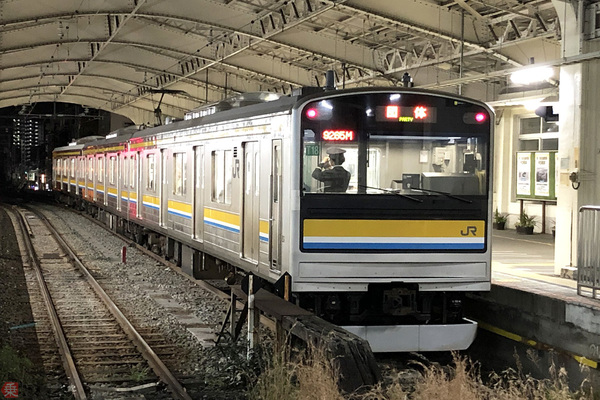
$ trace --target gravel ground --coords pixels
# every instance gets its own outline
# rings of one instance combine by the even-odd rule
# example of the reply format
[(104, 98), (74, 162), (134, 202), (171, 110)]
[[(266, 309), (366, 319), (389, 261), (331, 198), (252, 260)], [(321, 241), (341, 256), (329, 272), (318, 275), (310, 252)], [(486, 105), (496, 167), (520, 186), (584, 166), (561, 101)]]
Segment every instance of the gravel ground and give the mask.
[[(206, 347), (183, 326), (173, 314), (156, 301), (156, 292), (164, 293), (178, 303), (182, 309), (191, 312), (200, 321), (217, 332), (229, 306), (211, 293), (198, 286), (187, 277), (160, 263), (133, 247), (127, 247), (127, 264), (121, 262), (121, 252), (124, 242), (85, 218), (61, 206), (42, 205), (44, 213), (82, 259), (91, 272), (130, 320), (145, 331), (158, 332), (165, 338), (165, 344), (176, 346), (177, 360), (164, 362), (181, 380), (193, 399), (245, 399), (248, 387), (255, 377), (254, 373), (260, 369), (259, 361), (248, 362), (245, 357), (245, 343), (220, 345), (216, 347)], [(26, 286), (4, 290), (0, 279), (0, 327), (4, 330), (15, 324), (26, 323), (29, 319), (21, 313), (16, 315), (18, 293), (26, 297)], [(0, 229), (0, 272), (18, 275), (21, 265), (18, 247), (12, 238), (13, 229)], [(404, 362), (392, 359), (383, 361), (382, 370), (385, 377), (394, 372), (388, 370), (391, 366), (402, 369)], [(261, 340), (267, 349), (272, 348), (270, 333), (263, 327)], [(11, 225), (0, 211), (0, 227)], [(414, 380), (414, 375), (410, 372), (408, 381)], [(143, 393), (148, 398), (152, 398), (151, 393)]]
[[(176, 347), (177, 359), (164, 362), (182, 381), (193, 399), (245, 399), (248, 385), (257, 366), (246, 361), (243, 343), (233, 345), (227, 344), (214, 347), (206, 347), (179, 322), (176, 316), (156, 302), (156, 293), (164, 293), (178, 303), (182, 309), (193, 313), (196, 319), (217, 332), (229, 306), (211, 293), (197, 286), (192, 281), (132, 247), (127, 248), (127, 264), (122, 264), (120, 252), (125, 243), (81, 216), (59, 206), (44, 206), (44, 213), (79, 255), (95, 277), (127, 317), (144, 331), (159, 332), (164, 339), (164, 343)], [(32, 321), (31, 312), (21, 305), (27, 302), (27, 290), (24, 279), (16, 280), (7, 287), (6, 280), (0, 280), (0, 327), (4, 333), (11, 327)], [(8, 274), (16, 277), (23, 274), (19, 251), (10, 221), (4, 213), (0, 211), (0, 270), (4, 277)], [(34, 349), (28, 355), (36, 362)], [(27, 348), (21, 338), (20, 348)]]
[(173, 299), (185, 310), (191, 312), (199, 320), (217, 332), (227, 310), (227, 304), (211, 293), (201, 288), (185, 277), (132, 247), (128, 247), (126, 265), (121, 262), (121, 252), (124, 242), (81, 216), (61, 207), (44, 207), (44, 213), (79, 255), (90, 271), (125, 314), (135, 325), (149, 331), (160, 332), (167, 343), (176, 346), (178, 359), (175, 366), (167, 364), (183, 382), (195, 399), (243, 399), (249, 377), (247, 363), (239, 346), (224, 346), (205, 348), (177, 319), (170, 311), (161, 306), (149, 292), (160, 292)]

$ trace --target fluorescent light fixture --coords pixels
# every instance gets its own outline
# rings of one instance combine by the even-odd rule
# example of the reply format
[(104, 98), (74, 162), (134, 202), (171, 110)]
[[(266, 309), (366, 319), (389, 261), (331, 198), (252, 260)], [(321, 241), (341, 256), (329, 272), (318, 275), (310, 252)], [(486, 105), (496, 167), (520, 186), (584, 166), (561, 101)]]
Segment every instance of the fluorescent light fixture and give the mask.
[(534, 67), (532, 68), (528, 68), (512, 73), (510, 78), (513, 83), (526, 85), (534, 83), (541, 82), (547, 80), (552, 77), (553, 73), (553, 69), (550, 67)]

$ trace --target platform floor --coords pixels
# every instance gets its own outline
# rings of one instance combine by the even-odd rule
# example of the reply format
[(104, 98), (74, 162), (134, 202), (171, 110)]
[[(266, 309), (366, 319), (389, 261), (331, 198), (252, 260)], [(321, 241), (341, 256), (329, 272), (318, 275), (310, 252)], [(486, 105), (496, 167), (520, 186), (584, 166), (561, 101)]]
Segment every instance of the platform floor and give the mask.
[(542, 294), (561, 299), (568, 303), (577, 303), (600, 310), (600, 299), (593, 299), (590, 295), (577, 295), (577, 280), (561, 277), (554, 272), (554, 238), (549, 234), (520, 235), (513, 228), (501, 231), (493, 230), (492, 255), (492, 284), (507, 286), (535, 293)]

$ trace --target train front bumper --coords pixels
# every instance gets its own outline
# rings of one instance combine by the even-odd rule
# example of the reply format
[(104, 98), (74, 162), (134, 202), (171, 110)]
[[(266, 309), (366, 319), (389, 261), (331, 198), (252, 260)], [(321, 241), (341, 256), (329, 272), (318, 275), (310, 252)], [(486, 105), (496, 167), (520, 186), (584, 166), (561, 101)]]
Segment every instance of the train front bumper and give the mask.
[(404, 325), (376, 326), (342, 326), (342, 328), (368, 341), (373, 352), (380, 352), (441, 351), (464, 350), (468, 348), (475, 339), (478, 324), (474, 321), (464, 318), (461, 324)]

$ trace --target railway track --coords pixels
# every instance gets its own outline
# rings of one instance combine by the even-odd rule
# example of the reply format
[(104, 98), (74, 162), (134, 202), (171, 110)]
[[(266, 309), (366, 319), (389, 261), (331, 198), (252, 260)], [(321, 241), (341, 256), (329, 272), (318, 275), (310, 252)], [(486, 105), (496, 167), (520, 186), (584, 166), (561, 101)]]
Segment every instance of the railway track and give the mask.
[[(151, 394), (141, 398), (170, 399), (191, 399), (185, 390), (153, 350), (108, 296), (60, 235), (42, 215), (31, 209), (19, 208), (13, 212), (18, 215), (29, 260), (36, 273), (44, 302), (32, 301), (34, 315), (50, 315), (49, 319), (41, 317), (42, 332), (53, 333), (59, 350), (61, 363), (66, 373), (71, 390), (76, 399), (99, 398), (140, 399), (139, 390), (153, 388), (160, 381), (165, 390), (154, 388)], [(56, 369), (59, 364), (56, 359), (56, 347), (51, 340), (41, 340), (41, 353), (46, 353)], [(144, 336), (152, 338), (153, 332), (144, 332)], [(34, 309), (45, 306), (46, 310)], [(55, 375), (61, 375), (61, 371), (56, 371)]]

